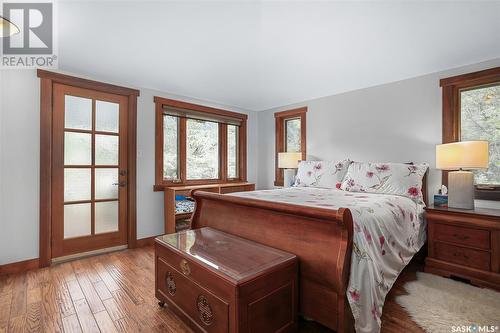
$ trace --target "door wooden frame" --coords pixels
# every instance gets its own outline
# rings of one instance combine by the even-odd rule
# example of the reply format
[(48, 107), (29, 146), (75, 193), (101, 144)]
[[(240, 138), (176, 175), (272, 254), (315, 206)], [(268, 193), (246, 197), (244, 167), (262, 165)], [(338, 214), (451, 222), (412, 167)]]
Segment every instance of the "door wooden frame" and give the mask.
[(51, 228), (52, 214), (51, 210), (52, 158), (52, 123), (53, 101), (53, 84), (58, 83), (88, 89), (126, 96), (128, 97), (128, 184), (127, 207), (127, 242), (129, 248), (135, 248), (137, 244), (136, 209), (136, 168), (137, 134), (137, 98), (140, 94), (139, 90), (114, 85), (53, 72), (39, 69), (36, 74), (40, 79), (40, 201), (39, 224), (39, 267), (50, 266), (52, 257), (51, 247), (52, 232)]

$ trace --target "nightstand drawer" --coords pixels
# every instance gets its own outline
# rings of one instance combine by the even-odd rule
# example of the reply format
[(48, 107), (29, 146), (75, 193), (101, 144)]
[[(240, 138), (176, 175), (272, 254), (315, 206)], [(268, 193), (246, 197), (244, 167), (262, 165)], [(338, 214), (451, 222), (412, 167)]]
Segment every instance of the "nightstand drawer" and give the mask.
[(487, 230), (475, 229), (444, 224), (437, 223), (433, 225), (434, 229), (434, 233), (435, 239), (440, 241), (451, 242), (459, 244), (463, 246), (469, 246), (486, 250), (490, 249), (490, 232)]
[(490, 256), (489, 252), (478, 250), (470, 249), (452, 245), (439, 242), (435, 242), (434, 245), (436, 258), (442, 260), (483, 270), (490, 270)]

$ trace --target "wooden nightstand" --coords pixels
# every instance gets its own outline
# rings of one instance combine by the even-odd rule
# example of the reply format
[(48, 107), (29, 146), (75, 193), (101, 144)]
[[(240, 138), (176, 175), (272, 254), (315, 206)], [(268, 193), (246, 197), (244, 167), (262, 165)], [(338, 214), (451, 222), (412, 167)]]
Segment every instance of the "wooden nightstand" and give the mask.
[(425, 271), (431, 273), (447, 277), (453, 276), (468, 280), (473, 284), (500, 290), (500, 210), (478, 208), (474, 210), (464, 210), (429, 206), (426, 210), (426, 217), (428, 225), (428, 256), (425, 263)]

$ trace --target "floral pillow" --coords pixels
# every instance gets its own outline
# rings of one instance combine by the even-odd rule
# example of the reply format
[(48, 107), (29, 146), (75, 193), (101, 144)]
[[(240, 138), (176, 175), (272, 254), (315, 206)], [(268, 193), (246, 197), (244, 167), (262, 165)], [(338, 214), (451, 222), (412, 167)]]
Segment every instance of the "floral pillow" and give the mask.
[(345, 178), (340, 188), (347, 191), (392, 194), (405, 196), (419, 201), (423, 201), (422, 188), (422, 180), (424, 175), (428, 168), (427, 163), (419, 164), (387, 163), (374, 163), (352, 162), (349, 167)]
[(344, 177), (351, 161), (347, 159), (348, 160), (336, 161), (300, 161), (298, 168), (295, 184), (294, 186), (301, 187), (310, 187), (333, 188), (341, 189), (340, 188)]

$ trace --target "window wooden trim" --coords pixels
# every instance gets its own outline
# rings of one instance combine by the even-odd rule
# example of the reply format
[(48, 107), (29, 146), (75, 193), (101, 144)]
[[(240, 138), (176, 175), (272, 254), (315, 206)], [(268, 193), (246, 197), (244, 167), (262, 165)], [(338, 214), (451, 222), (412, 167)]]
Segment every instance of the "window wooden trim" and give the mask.
[(139, 90), (114, 85), (39, 69), (36, 74), (40, 79), (40, 203), (39, 226), (39, 267), (45, 267), (51, 265), (52, 254), (51, 250), (52, 230), (52, 204), (51, 200), (52, 192), (52, 158), (53, 146), (52, 139), (53, 85), (57, 83), (114, 94), (128, 96), (128, 126), (127, 130), (128, 144), (127, 150), (128, 158), (128, 173), (127, 182), (128, 186), (127, 207), (128, 218), (127, 223), (127, 242), (129, 248), (135, 248), (137, 240), (136, 209), (136, 177), (137, 133), (137, 98), (140, 94)]
[(278, 152), (284, 152), (285, 147), (284, 132), (284, 124), (285, 120), (290, 119), (300, 118), (301, 122), (301, 146), (302, 160), (306, 160), (306, 119), (307, 107), (303, 107), (295, 109), (279, 112), (274, 113), (275, 121), (275, 177), (274, 186), (283, 186), (284, 178), (283, 174), (283, 170), (278, 168)]
[[(237, 182), (247, 182), (247, 123), (248, 115), (240, 113), (185, 102), (156, 96), (154, 95), (156, 124), (155, 129), (155, 180), (154, 191), (162, 191), (165, 187), (195, 185), (200, 185)], [(216, 116), (227, 117), (236, 119), (241, 122), (238, 132), (238, 178), (227, 178), (227, 125), (223, 124), (219, 127), (219, 138), (220, 146), (219, 161), (220, 165), (219, 170), (219, 179), (191, 180), (186, 180), (186, 141), (181, 139), (179, 142), (179, 166), (180, 182), (166, 181), (163, 177), (163, 106), (168, 106), (183, 109), (209, 113)], [(186, 138), (186, 118), (180, 118), (179, 133), (181, 138)]]
[[(460, 141), (460, 90), (487, 85), (494, 83), (500, 82), (500, 67), (489, 69), (471, 73), (445, 78), (440, 80), (440, 85), (442, 89), (442, 143), (450, 143)], [(500, 189), (484, 191), (476, 189), (475, 193), (476, 199), (500, 200)], [(448, 181), (448, 171), (442, 171), (442, 183), (447, 185)]]

